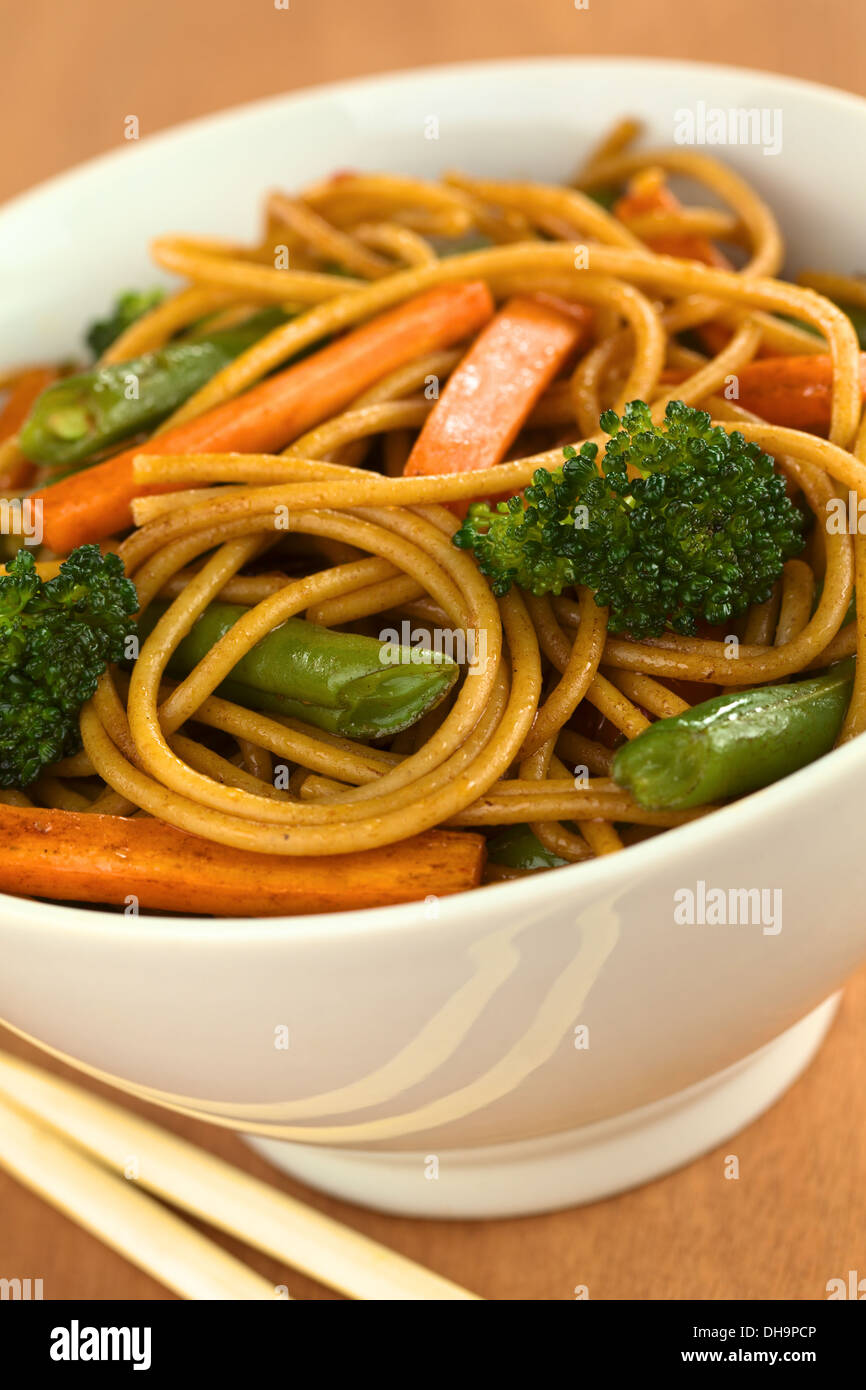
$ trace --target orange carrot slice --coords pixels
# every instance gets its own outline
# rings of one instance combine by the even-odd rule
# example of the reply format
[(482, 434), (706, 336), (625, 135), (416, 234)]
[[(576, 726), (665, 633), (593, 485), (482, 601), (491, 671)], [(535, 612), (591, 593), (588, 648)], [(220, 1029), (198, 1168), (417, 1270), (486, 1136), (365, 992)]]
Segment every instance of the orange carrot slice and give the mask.
[(390, 846), (332, 857), (292, 857), (233, 850), (179, 830), (158, 820), (0, 805), (0, 890), (17, 895), (123, 905), (132, 894), (143, 908), (169, 909), (178, 913), (230, 916), (269, 916), (359, 909), (452, 894), (479, 885), (487, 843), (481, 835), (456, 831), (429, 831)]
[(138, 453), (267, 452), (280, 448), (339, 410), (383, 376), (416, 357), (455, 344), (471, 335), (490, 319), (494, 305), (485, 283), (476, 281), (439, 286), (387, 312), (238, 397), (151, 440), (48, 487), (37, 495), (44, 503), (44, 532), (46, 544), (60, 555), (87, 541), (97, 541), (132, 525), (131, 502), (136, 496), (174, 490), (164, 485), (144, 488), (134, 480), (133, 462)]
[[(661, 169), (647, 169), (633, 178), (626, 192), (614, 206), (614, 214), (626, 223), (633, 216), (655, 211), (678, 211), (683, 205), (670, 189)], [(660, 235), (648, 239), (647, 244), (658, 253), (696, 261), (720, 269), (732, 270), (732, 263), (708, 238), (696, 235)], [(695, 333), (709, 352), (716, 356), (731, 338), (731, 330), (718, 323), (707, 323), (697, 327)]]
[[(662, 169), (648, 169), (633, 177), (626, 192), (614, 205), (614, 214), (623, 221), (641, 214), (658, 211), (680, 211), (683, 205), (668, 187)], [(710, 240), (702, 236), (685, 234), (681, 235), (661, 235), (650, 238), (647, 244), (659, 253), (697, 261), (722, 269), (731, 269), (731, 262)]]
[[(819, 354), (761, 359), (750, 363), (738, 371), (738, 404), (769, 422), (809, 432), (827, 434), (831, 420), (833, 365), (830, 355)], [(861, 396), (866, 398), (866, 352), (860, 354), (860, 378)]]
[(586, 315), (574, 316), (551, 298), (518, 295), (509, 300), (486, 327), (455, 370), (420, 433), (404, 469), (406, 475), (448, 474), (485, 469), (501, 461), (538, 399), (581, 342), (587, 325)]

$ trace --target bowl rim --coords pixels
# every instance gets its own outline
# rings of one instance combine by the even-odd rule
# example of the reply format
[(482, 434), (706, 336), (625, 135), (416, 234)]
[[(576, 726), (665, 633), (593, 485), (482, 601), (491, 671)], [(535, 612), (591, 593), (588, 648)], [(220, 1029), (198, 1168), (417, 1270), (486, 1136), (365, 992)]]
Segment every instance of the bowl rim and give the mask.
[(28, 187), (0, 203), (0, 219), (24, 209), (29, 202), (52, 196), (68, 182), (72, 184), (85, 175), (110, 170), (114, 163), (135, 158), (140, 151), (157, 149), (160, 145), (249, 118), (299, 105), (313, 98), (341, 98), (383, 82), (396, 85), (452, 78), (460, 82), (470, 82), (476, 78), (520, 74), (528, 78), (536, 68), (540, 74), (552, 68), (578, 70), (602, 67), (680, 73), (702, 72), (708, 79), (760, 79), (778, 92), (789, 90), (811, 99), (856, 109), (866, 116), (866, 95), (813, 80), (740, 65), (632, 54), (612, 55), (578, 55), (556, 54), (485, 60), (467, 60), (392, 70), (387, 68), (361, 76), (303, 87), (259, 98), (176, 123), (141, 138), (131, 147), (112, 148), (97, 154)]
[[(8, 925), (99, 939), (107, 936), (128, 946), (160, 945), (165, 939), (249, 946), (273, 943), (281, 937), (322, 940), (350, 936), (376, 937), (432, 927), (438, 931), (458, 929), (469, 902), (496, 909), (507, 904), (514, 914), (535, 908), (540, 912), (580, 883), (596, 898), (623, 885), (624, 877), (663, 871), (673, 859), (733, 830), (747, 834), (782, 803), (809, 790), (821, 791), (841, 777), (866, 771), (866, 741), (855, 740), (770, 786), (650, 840), (630, 847), (625, 856), (612, 855), (507, 882), (484, 885), (481, 901), (478, 888), (438, 898), (436, 918), (425, 915), (423, 899), (375, 908), (264, 917), (150, 916), (144, 912), (118, 920), (121, 913), (24, 898), (0, 892), (0, 909)], [(635, 55), (554, 55), (448, 63), (374, 73), (260, 98), (167, 127), (138, 141), (133, 150), (118, 148), (99, 154), (32, 186), (0, 205), (0, 224), (92, 174), (105, 174), (140, 151), (249, 119), (301, 106), (312, 99), (337, 99), (362, 92), (378, 84), (399, 85), (446, 79), (463, 83), (518, 75), (525, 80), (552, 70), (632, 69), (644, 73), (703, 74), (709, 82), (734, 79), (761, 80), (768, 99), (788, 92), (823, 106), (852, 110), (866, 121), (866, 97), (810, 80), (743, 66)]]

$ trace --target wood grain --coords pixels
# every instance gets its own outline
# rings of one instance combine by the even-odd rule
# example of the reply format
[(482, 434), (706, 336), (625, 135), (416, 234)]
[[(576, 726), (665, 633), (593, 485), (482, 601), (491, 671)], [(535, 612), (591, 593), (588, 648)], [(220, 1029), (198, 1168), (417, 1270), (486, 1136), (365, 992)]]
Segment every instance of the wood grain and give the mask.
[[(863, 969), (848, 986), (839, 1015), (819, 1056), (782, 1100), (739, 1135), (679, 1172), (593, 1206), (536, 1217), (488, 1222), (425, 1222), (384, 1216), (322, 1196), (274, 1172), (236, 1136), (129, 1099), (128, 1106), (271, 1183), (491, 1300), (570, 1301), (577, 1285), (586, 1285), (591, 1300), (769, 1299), (804, 1300), (824, 1298), (828, 1280), (855, 1270), (866, 1276), (866, 1189), (866, 1054), (863, 1021), (866, 1016), (866, 973)], [(170, 1294), (0, 1172), (0, 1276), (42, 1278), (45, 1299), (168, 1299)], [(319, 1300), (339, 1297), (235, 1241), (215, 1234), (213, 1238), (276, 1285), (286, 1285), (293, 1297)], [(88, 1082), (0, 1029), (0, 1045), (117, 1101), (117, 1093)], [(739, 1179), (725, 1178), (726, 1159), (732, 1154), (739, 1158)]]
[(697, 4), (692, 0), (587, 0), (588, 9), (576, 9), (575, 0), (347, 0), (288, 0), (289, 9), (276, 9), (275, 0), (149, 0), (147, 5), (118, 4), (116, 0), (87, 0), (86, 4), (58, 5), (55, 0), (0, 0), (4, 61), (0, 104), (6, 133), (0, 171), (0, 199), (122, 142), (124, 117), (137, 115), (142, 136), (189, 118), (260, 97), (350, 76), (450, 61), (549, 54), (633, 54), (688, 58), (778, 71), (858, 91), (864, 87), (863, 53), (866, 48), (866, 7), (843, 0), (791, 4), (786, 0), (727, 0), (722, 4)]
[[(124, 116), (137, 114), (143, 136), (185, 119), (255, 98), (344, 77), (437, 62), (535, 54), (622, 53), (696, 58), (779, 71), (862, 91), (866, 9), (847, 0), (825, 0), (819, 7), (778, 0), (727, 0), (724, 5), (696, 5), (693, 0), (590, 0), (586, 10), (567, 0), (413, 0), (290, 0), (287, 11), (266, 0), (151, 0), (145, 7), (102, 0), (59, 7), (54, 0), (0, 1), (5, 60), (0, 109), (6, 134), (0, 176), (0, 199), (121, 142)], [(570, 1300), (581, 1283), (594, 1299), (824, 1298), (827, 1280), (856, 1269), (866, 1276), (866, 1048), (866, 970), (849, 987), (828, 1042), (806, 1074), (774, 1108), (733, 1140), (675, 1175), (592, 1207), (517, 1221), (428, 1223), (384, 1217), (326, 1199), (277, 1176), (233, 1135), (129, 1103), (230, 1160), (473, 1289), (497, 1300)], [(165, 1299), (171, 1295), (0, 1173), (0, 1277), (42, 1277), (46, 1299)], [(335, 1296), (226, 1238), (216, 1240), (299, 1298), (326, 1299)], [(41, 1062), (41, 1054), (5, 1035), (1, 1045)], [(724, 1157), (739, 1156), (740, 1180), (724, 1179)]]

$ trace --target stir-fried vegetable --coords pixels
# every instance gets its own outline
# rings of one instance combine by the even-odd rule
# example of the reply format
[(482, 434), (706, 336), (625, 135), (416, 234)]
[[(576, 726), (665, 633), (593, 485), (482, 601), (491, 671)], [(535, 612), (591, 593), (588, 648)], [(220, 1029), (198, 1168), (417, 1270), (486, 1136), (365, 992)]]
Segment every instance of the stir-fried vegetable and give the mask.
[(854, 660), (845, 660), (818, 677), (715, 697), (671, 718), (659, 720), (616, 752), (613, 767), (614, 780), (629, 790), (640, 805), (650, 809), (687, 809), (754, 791), (792, 773), (830, 751), (840, 731), (852, 691)]
[[(807, 431), (826, 433), (830, 426), (834, 367), (830, 355), (818, 354), (756, 360), (741, 368), (737, 374), (737, 403), (770, 423)], [(860, 355), (861, 394), (866, 398), (866, 351)]]
[(432, 830), (388, 846), (331, 857), (290, 857), (225, 847), (152, 818), (146, 819), (0, 805), (0, 891), (90, 903), (126, 904), (132, 894), (143, 908), (228, 916), (266, 916), (375, 907), (434, 895), (438, 898), (478, 886), (484, 864), (485, 842), (479, 834)]
[(528, 825), (516, 824), (505, 828), (487, 840), (487, 852), (491, 863), (518, 870), (530, 871), (561, 866), (567, 862), (545, 847)]
[[(661, 169), (643, 171), (632, 179), (625, 194), (617, 200), (612, 210), (617, 217), (626, 222), (632, 217), (647, 213), (681, 211), (683, 205), (669, 187)], [(689, 259), (719, 268), (731, 269), (731, 262), (708, 238), (699, 235), (678, 233), (653, 236), (648, 242), (657, 253)]]
[[(8, 530), (39, 542), (23, 504), (39, 516), (45, 550), (20, 552), (0, 578), (0, 889), (118, 905), (132, 892), (146, 908), (255, 915), (377, 906), (475, 887), (490, 856), (490, 879), (513, 878), (602, 854), (784, 778), (866, 728), (862, 660), (852, 569), (862, 589), (861, 551), (823, 520), (817, 474), (856, 483), (856, 468), (792, 429), (855, 435), (854, 408), (841, 399), (845, 334), (817, 309), (816, 291), (840, 298), (866, 345), (866, 291), (858, 278), (803, 270), (801, 290), (735, 276), (719, 240), (748, 272), (776, 242), (770, 220), (730, 175), (710, 179), (728, 210), (682, 206), (665, 172), (689, 166), (661, 155), (619, 157), (638, 130), (626, 120), (597, 149), (578, 184), (607, 180), (594, 196), (609, 209), (606, 290), (593, 308), (560, 297), (582, 293), (574, 237), (593, 227), (585, 199), (573, 189), (465, 181), (440, 189), (389, 176), (344, 175), (295, 199), (271, 198), (258, 248), (164, 237), (155, 254), (192, 286), (153, 315), (163, 291), (126, 292), (86, 336), (97, 363), (4, 370), (0, 461)], [(734, 399), (781, 430), (722, 424), (682, 401), (651, 407), (636, 399), (587, 429), (587, 400), (625, 400), (624, 377), (666, 387), (695, 373), (683, 336), (715, 357), (718, 381), (741, 322), (761, 302), (765, 332), (736, 360)], [(447, 655), (339, 629), (377, 614), (486, 627), (494, 645), (475, 682)], [(261, 573), (251, 538), (289, 509), (293, 533), (275, 563), (304, 578), (309, 616), (281, 618), (297, 585), (284, 574)], [(219, 582), (228, 602), (196, 600), (198, 563), (239, 539), (243, 552)], [(424, 408), (410, 394), (449, 358), (442, 396)], [(293, 244), (290, 274), (269, 267), (282, 226)], [(121, 545), (146, 612), (117, 555), (100, 553), (135, 522), (143, 528)], [(396, 579), (373, 582), (380, 561), (349, 563), (355, 546), (385, 560)], [(720, 637), (736, 632), (748, 656), (722, 661)], [(557, 605), (512, 596), (494, 605), (515, 584), (531, 595), (571, 594)], [(308, 564), (310, 529), (332, 569)], [(157, 719), (164, 669), (175, 692)], [(132, 673), (112, 695), (110, 662)], [(578, 415), (584, 443), (561, 450)], [(293, 444), (301, 463), (268, 458)], [(286, 303), (310, 305), (289, 324)]]
[(775, 472), (773, 460), (739, 433), (711, 427), (710, 415), (674, 401), (668, 406), (664, 427), (654, 425), (644, 402), (630, 402), (621, 421), (611, 410), (602, 415), (601, 426), (611, 435), (598, 472), (596, 444), (585, 443), (578, 453), (567, 447), (564, 467), (554, 473), (538, 469), (525, 498), (515, 497), (493, 509), (484, 503), (474, 505), (453, 541), (473, 552), (496, 593), (506, 593), (513, 582), (535, 594), (559, 593), (566, 584), (583, 584), (593, 591), (597, 604), (610, 607), (609, 628), (642, 637), (660, 634), (666, 627), (692, 636), (700, 618), (717, 624), (768, 598), (785, 560), (801, 549), (802, 516), (787, 497), (783, 478)]
[(408, 475), (440, 474), (482, 469), (500, 462), (542, 393), (576, 349), (590, 321), (591, 312), (575, 304), (573, 313), (536, 297), (514, 295), (491, 320), (454, 372), (416, 440), (404, 471)]
[(95, 324), (90, 324), (84, 340), (95, 357), (100, 357), (138, 318), (142, 318), (165, 299), (165, 290), (157, 287), (153, 289), (127, 289), (115, 299), (114, 306), (107, 318), (97, 318)]
[[(866, 351), (866, 307), (848, 302), (828, 294), (828, 297), (849, 317), (854, 327), (861, 350)], [(822, 336), (820, 331), (813, 323), (793, 317), (783, 315), (782, 317), (796, 326), (818, 337)]]
[(606, 210), (612, 212), (621, 193), (617, 186), (612, 184), (597, 186), (587, 191), (590, 198)]
[(96, 540), (131, 526), (131, 501), (149, 491), (172, 491), (170, 486), (146, 489), (134, 480), (133, 462), (139, 453), (254, 452), (278, 449), (346, 405), (383, 376), (415, 358), (457, 343), (474, 333), (493, 315), (493, 299), (485, 283), (477, 281), (442, 285), (388, 311), (307, 358), (264, 381), (241, 396), (89, 469), (44, 489), (37, 497), (44, 505), (44, 540), (57, 553), (64, 553), (85, 541)]
[(120, 294), (107, 318), (93, 323), (87, 331), (86, 342), (97, 359), (138, 319), (162, 302), (166, 292), (161, 288), (157, 287), (146, 291), (130, 290)]
[[(58, 376), (57, 369), (36, 367), (22, 373), (14, 383), (0, 412), (0, 444), (15, 436), (26, 419), (36, 399)], [(0, 492), (11, 491), (27, 486), (36, 470), (29, 461), (21, 458), (16, 450), (15, 457), (0, 470)]]
[(48, 387), (36, 401), (20, 434), (20, 447), (27, 458), (44, 465), (60, 466), (78, 463), (127, 438), (155, 428), (215, 374), (265, 334), (286, 320), (279, 309), (270, 309), (254, 315), (236, 327), (191, 341), (180, 341), (134, 359), (70, 376)]
[(124, 575), (122, 561), (114, 554), (101, 555), (97, 545), (81, 547), (63, 563), (57, 576), (44, 583), (39, 576), (31, 553), (22, 549), (0, 577), (0, 787), (24, 787), (32, 783), (46, 766), (79, 749), (78, 714), (81, 706), (92, 694), (108, 662), (123, 658), (126, 639), (136, 629), (132, 617), (138, 605), (135, 587)]
[(866, 309), (862, 306), (839, 301), (838, 305), (848, 316), (851, 320), (858, 338), (859, 345), (862, 350), (866, 351)]
[[(448, 693), (460, 672), (456, 663), (443, 654), (416, 648), (392, 647), (365, 636), (331, 630), (300, 619), (290, 619), (266, 636), (239, 661), (217, 692), (246, 707), (296, 717), (328, 731), (354, 737), (371, 737), (396, 733), (414, 723)], [(168, 668), (170, 675), (186, 676), (206, 655), (215, 644), (248, 610), (239, 605), (212, 603), (175, 650)], [(139, 629), (142, 637), (149, 635), (166, 606), (154, 603), (143, 615)]]

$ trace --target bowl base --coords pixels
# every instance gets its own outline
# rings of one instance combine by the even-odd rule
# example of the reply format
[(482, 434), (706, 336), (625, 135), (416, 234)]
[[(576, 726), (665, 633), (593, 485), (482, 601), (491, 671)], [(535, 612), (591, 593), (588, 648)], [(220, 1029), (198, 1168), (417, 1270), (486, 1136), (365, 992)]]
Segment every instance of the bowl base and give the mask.
[(836, 994), (765, 1046), (725, 1070), (660, 1101), (600, 1122), (537, 1139), (476, 1148), (396, 1152), (322, 1147), (248, 1136), (245, 1141), (272, 1163), (299, 1180), (345, 1200), (396, 1215), (437, 1219), (487, 1219), (528, 1215), (588, 1203), (641, 1184), (684, 1165), (736, 1133), (777, 1100), (808, 1065), (824, 1039), (842, 996)]

